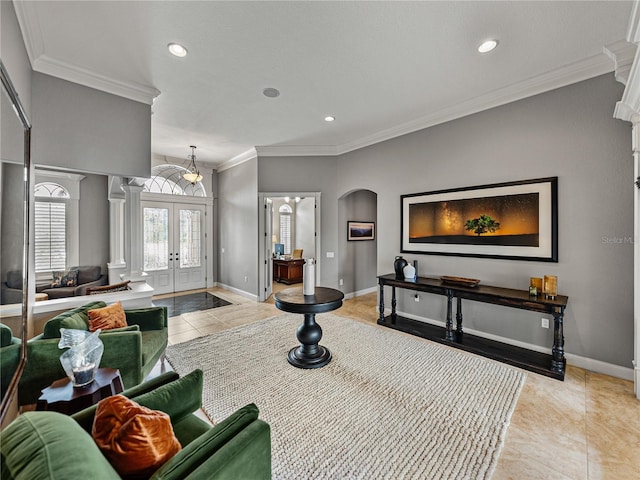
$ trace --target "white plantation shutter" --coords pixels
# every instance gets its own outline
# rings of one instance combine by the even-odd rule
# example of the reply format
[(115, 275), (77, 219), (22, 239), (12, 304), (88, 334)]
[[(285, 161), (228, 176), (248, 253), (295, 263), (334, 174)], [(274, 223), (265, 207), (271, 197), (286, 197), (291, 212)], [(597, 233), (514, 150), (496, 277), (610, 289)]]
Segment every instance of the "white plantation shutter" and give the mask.
[(279, 223), (280, 243), (284, 244), (284, 254), (291, 254), (292, 249), (291, 224), (291, 216), (292, 210), (290, 206), (284, 203), (279, 209)]
[(64, 203), (50, 202), (35, 202), (35, 267), (36, 271), (64, 270), (66, 265), (66, 206)]
[(66, 266), (67, 248), (67, 201), (70, 196), (68, 191), (61, 185), (51, 182), (39, 182), (33, 190), (36, 198), (34, 212), (35, 210), (35, 246), (35, 272), (42, 272), (56, 270), (64, 270)]
[(291, 254), (291, 214), (280, 214), (280, 243), (284, 243), (284, 254)]

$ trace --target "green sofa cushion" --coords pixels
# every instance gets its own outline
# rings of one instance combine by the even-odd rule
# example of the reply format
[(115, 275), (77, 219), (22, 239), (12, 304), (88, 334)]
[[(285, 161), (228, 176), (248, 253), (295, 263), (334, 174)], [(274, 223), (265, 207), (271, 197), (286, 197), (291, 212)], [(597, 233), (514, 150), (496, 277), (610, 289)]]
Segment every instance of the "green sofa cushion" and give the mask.
[(148, 365), (151, 363), (155, 364), (155, 363), (162, 353), (166, 349), (168, 336), (164, 331), (156, 330), (141, 331), (142, 339), (141, 345), (142, 351), (142, 361), (144, 365)]
[[(183, 376), (172, 382), (161, 386), (154, 390), (135, 397), (134, 399), (137, 403), (153, 410), (160, 410), (168, 414), (171, 418), (172, 423), (178, 422), (185, 417), (201, 407), (201, 403), (203, 388), (203, 373), (201, 369), (197, 369)], [(177, 398), (181, 399), (179, 402), (173, 401)]]
[(88, 315), (86, 312), (91, 309), (102, 308), (106, 306), (106, 303), (102, 301), (95, 301), (60, 314), (49, 320), (45, 324), (42, 338), (47, 339), (56, 338), (60, 338), (60, 334), (61, 322), (77, 313), (84, 315), (88, 324)]
[(0, 325), (0, 348), (8, 346), (12, 344), (12, 340), (13, 336), (12, 330), (7, 325), (1, 324)]
[(140, 331), (140, 329), (138, 325), (128, 325), (128, 326), (111, 329), (105, 330), (102, 331), (100, 335), (107, 334), (122, 332), (135, 331)]
[(139, 325), (142, 331), (155, 330), (162, 330), (167, 327), (167, 307), (150, 307), (146, 308), (125, 310), (125, 314), (128, 325), (136, 324)]
[[(244, 430), (258, 418), (259, 410), (254, 404), (250, 404), (238, 410), (219, 424), (186, 446), (170, 460), (166, 463), (152, 476), (152, 480), (164, 480), (184, 478), (191, 474), (208, 459), (219, 452), (223, 453), (224, 447), (230, 442), (240, 437)], [(233, 452), (228, 452), (230, 459), (240, 454), (246, 459), (245, 465), (253, 461), (262, 462), (257, 458), (253, 457), (253, 451), (249, 448), (244, 451), (233, 447)], [(262, 478), (260, 477), (252, 477), (216, 476), (213, 471), (206, 469), (201, 472), (200, 478)], [(216, 459), (215, 464), (216, 471), (225, 467)], [(270, 442), (267, 443), (268, 457), (270, 458)], [(260, 423), (266, 427), (266, 432), (269, 432), (268, 424)], [(245, 441), (251, 443), (252, 439), (250, 435)], [(270, 459), (268, 468), (261, 470), (270, 472)]]
[(59, 328), (74, 329), (88, 331), (87, 315), (83, 313), (79, 312), (67, 317), (61, 320), (59, 324)]
[(76, 479), (107, 480), (120, 478), (100, 451), (89, 434), (82, 429), (71, 417), (54, 412), (27, 412), (21, 415), (3, 430), (0, 445), (2, 456), (2, 464), (1, 479), (6, 480), (63, 480)]

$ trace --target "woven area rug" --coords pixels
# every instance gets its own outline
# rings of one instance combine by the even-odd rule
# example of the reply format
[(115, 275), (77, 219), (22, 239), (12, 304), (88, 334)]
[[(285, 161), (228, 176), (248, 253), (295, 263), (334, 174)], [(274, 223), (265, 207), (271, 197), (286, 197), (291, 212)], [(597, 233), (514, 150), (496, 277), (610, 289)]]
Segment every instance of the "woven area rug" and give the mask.
[(524, 373), (505, 365), (380, 327), (364, 324), (331, 314), (323, 314), (316, 317), (324, 332), (321, 343), (332, 351), (332, 361), (321, 369), (305, 370), (288, 365), (287, 352), (297, 344), (295, 333), (303, 315), (285, 314), (169, 347), (166, 358), (180, 375), (197, 368), (204, 370), (203, 408), (213, 422), (219, 422), (245, 404), (254, 403), (260, 408), (260, 417), (272, 426), (272, 471), (274, 479), (304, 480), (309, 479), (488, 479), (495, 467), (512, 413), (526, 377)]

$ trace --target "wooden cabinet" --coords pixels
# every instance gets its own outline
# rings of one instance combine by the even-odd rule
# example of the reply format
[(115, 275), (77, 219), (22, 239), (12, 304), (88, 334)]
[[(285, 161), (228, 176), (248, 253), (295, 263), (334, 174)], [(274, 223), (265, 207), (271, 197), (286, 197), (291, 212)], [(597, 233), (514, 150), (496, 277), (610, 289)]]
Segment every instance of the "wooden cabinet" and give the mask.
[(273, 259), (273, 280), (281, 283), (288, 284), (302, 283), (303, 279), (303, 266), (306, 260), (302, 259), (293, 259), (289, 260), (279, 259)]

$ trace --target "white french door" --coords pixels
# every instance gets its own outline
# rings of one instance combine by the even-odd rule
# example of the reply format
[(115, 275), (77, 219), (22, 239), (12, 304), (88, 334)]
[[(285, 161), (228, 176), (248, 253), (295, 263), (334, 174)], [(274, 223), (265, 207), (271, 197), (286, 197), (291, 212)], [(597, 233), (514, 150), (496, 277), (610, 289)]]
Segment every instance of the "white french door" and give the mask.
[(148, 274), (147, 281), (154, 289), (154, 294), (170, 293), (206, 287), (205, 205), (143, 201), (142, 205), (144, 256), (143, 270)]

